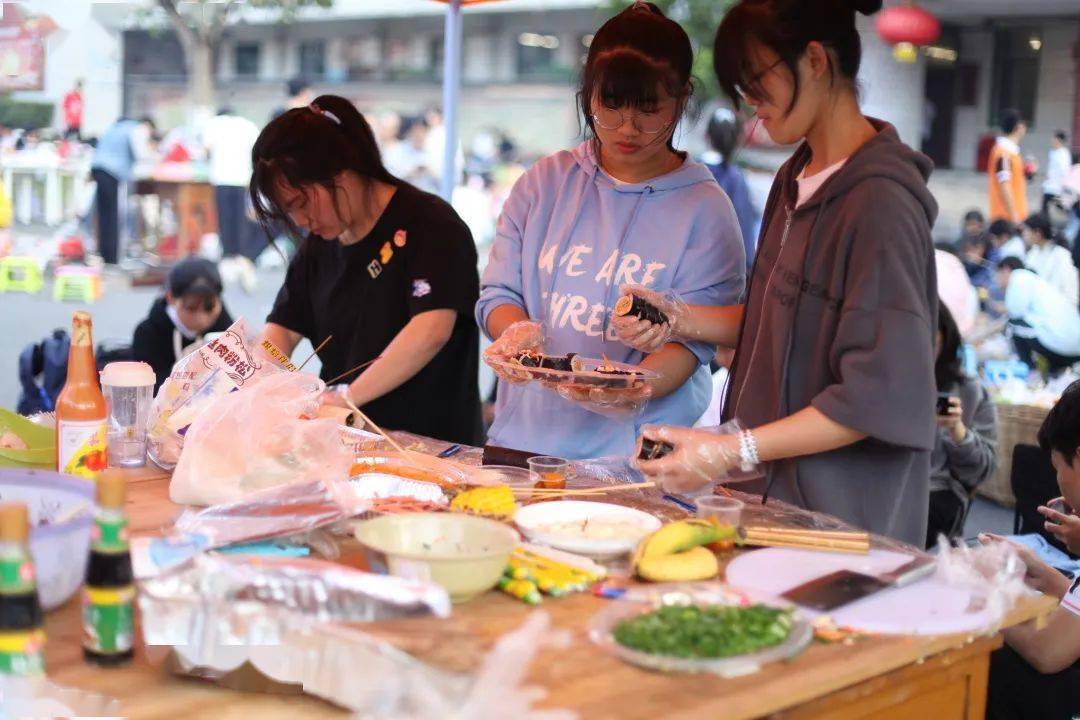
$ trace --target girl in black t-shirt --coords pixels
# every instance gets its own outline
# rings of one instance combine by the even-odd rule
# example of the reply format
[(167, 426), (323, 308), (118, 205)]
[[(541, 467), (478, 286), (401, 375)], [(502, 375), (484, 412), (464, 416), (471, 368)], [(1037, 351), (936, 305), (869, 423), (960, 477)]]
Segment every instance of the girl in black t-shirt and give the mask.
[(352, 104), (343, 98), (326, 94), (307, 107), (289, 110), (266, 126), (254, 147), (251, 199), (264, 228), (285, 226), (297, 237), (307, 232), (269, 316), (264, 337), (288, 355), (305, 336), (315, 345), (332, 336), (320, 353), (323, 380), (331, 380), (366, 362), (371, 362), (361, 374), (327, 390), (325, 402), (342, 405), (346, 397), (380, 425), (456, 442), (478, 444), (481, 430), (478, 387), (478, 330), (470, 315), (478, 295), (477, 256), (469, 230), (448, 204), (391, 175), (384, 166), (370, 126)]

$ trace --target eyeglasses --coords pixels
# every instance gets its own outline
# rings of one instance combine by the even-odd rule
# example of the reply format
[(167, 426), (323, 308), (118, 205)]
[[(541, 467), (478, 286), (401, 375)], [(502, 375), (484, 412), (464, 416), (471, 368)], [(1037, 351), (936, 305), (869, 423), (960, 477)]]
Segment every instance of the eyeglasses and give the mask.
[[(635, 111), (630, 113), (633, 126), (639, 131), (646, 134), (658, 134), (671, 125), (673, 121), (665, 119), (659, 112), (641, 112)], [(603, 129), (611, 131), (621, 128), (627, 120), (626, 116), (621, 109), (608, 107), (600, 105), (599, 109), (591, 116), (596, 125)]]
[(784, 62), (783, 59), (779, 59), (762, 71), (750, 77), (747, 88), (737, 84), (735, 88), (739, 95), (745, 99), (751, 98), (752, 89), (759, 86), (762, 79), (782, 63)]

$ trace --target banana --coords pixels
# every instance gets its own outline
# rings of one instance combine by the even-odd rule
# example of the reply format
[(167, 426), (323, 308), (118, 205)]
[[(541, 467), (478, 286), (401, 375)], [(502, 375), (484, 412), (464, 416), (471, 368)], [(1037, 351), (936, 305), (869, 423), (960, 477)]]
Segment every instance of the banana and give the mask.
[(666, 524), (642, 540), (635, 553), (635, 564), (646, 558), (675, 554), (703, 545), (728, 538), (733, 530), (728, 528), (721, 528), (707, 520), (697, 519), (687, 519)]
[(637, 573), (644, 579), (656, 582), (686, 582), (704, 580), (715, 576), (720, 569), (716, 556), (707, 548), (699, 546), (682, 552), (667, 555), (643, 557), (637, 564)]

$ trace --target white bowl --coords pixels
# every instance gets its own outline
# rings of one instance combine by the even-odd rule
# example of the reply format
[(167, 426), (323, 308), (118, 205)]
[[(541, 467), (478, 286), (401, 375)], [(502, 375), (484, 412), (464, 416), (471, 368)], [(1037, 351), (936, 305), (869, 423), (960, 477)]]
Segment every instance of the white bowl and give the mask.
[[(28, 505), (31, 520), (30, 549), (34, 563), (41, 606), (47, 611), (62, 605), (74, 594), (84, 581), (88, 558), (94, 500), (94, 487), (92, 483), (72, 476), (47, 471), (0, 469), (0, 502), (22, 502)], [(72, 519), (57, 523), (53, 519), (67, 515), (83, 505), (87, 510)]]
[[(574, 553), (597, 558), (616, 557), (632, 552), (642, 538), (661, 527), (661, 521), (653, 515), (632, 508), (608, 503), (570, 500), (561, 500), (531, 504), (518, 510), (515, 516), (515, 522), (529, 541)], [(588, 521), (601, 518), (623, 520), (640, 525), (640, 533), (628, 538), (596, 538), (547, 532), (544, 527), (552, 523)]]

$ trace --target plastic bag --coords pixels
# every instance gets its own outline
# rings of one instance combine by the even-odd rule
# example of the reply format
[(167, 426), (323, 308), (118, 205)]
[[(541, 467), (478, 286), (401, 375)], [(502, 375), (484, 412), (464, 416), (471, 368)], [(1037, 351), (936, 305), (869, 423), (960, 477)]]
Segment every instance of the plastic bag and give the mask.
[(1024, 583), (1026, 567), (1016, 548), (1010, 542), (994, 542), (973, 547), (965, 545), (951, 546), (946, 542), (939, 542), (937, 577), (949, 584), (967, 589), (971, 592), (974, 609), (985, 609), (993, 620), (994, 625), (998, 625), (1020, 597), (1037, 594)]
[(191, 424), (185, 435), (185, 448), (170, 483), (170, 498), (175, 503), (207, 505), (235, 501), (252, 492), (288, 483), (316, 480), (347, 479), (353, 455), (342, 443), (336, 421), (324, 419), (301, 420), (301, 415), (313, 415), (325, 384), (315, 376), (297, 373), (279, 373), (261, 380), (255, 386), (228, 393), (213, 400)]
[(163, 469), (173, 469), (180, 457), (190, 425), (216, 399), (235, 390), (251, 385), (266, 377), (283, 374), (285, 370), (262, 348), (255, 344), (255, 337), (249, 333), (243, 319), (239, 319), (220, 335), (177, 362), (156, 396), (151, 409), (148, 431), (148, 450), (150, 458)]

